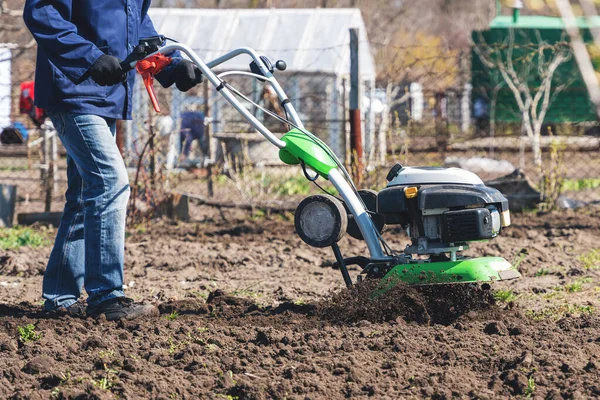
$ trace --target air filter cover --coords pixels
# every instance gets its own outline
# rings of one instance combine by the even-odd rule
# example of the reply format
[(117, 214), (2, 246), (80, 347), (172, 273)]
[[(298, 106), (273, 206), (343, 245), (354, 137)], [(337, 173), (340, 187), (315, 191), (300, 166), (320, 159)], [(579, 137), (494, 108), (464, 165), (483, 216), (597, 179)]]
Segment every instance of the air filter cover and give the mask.
[(294, 221), (297, 233), (304, 242), (314, 247), (328, 247), (340, 240), (345, 232), (347, 227), (348, 219), (347, 214), (341, 202), (334, 197), (329, 195), (314, 195), (306, 198), (301, 202), (296, 210)]

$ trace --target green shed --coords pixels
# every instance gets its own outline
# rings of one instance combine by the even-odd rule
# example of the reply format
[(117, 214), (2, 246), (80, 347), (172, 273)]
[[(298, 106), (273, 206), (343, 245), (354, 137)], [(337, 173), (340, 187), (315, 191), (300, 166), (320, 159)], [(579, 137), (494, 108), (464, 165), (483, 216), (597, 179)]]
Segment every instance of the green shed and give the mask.
[[(515, 21), (512, 16), (498, 16), (492, 22), (487, 30), (472, 32), (473, 47), (472, 52), (472, 75), (474, 114), (480, 113), (483, 103), (487, 112), (491, 114), (491, 107), (495, 103), (495, 121), (500, 122), (521, 122), (521, 116), (513, 92), (506, 84), (497, 65), (492, 67), (486, 66), (479, 56), (476, 47), (490, 52), (491, 60), (503, 59), (506, 66), (507, 55), (511, 46), (514, 70), (521, 79), (526, 78), (527, 84), (534, 96), (541, 82), (539, 65), (548, 65), (557, 48), (570, 53), (569, 39), (561, 18), (538, 16), (521, 16)], [(552, 80), (553, 94), (556, 87), (564, 86), (564, 89), (554, 96), (545, 119), (545, 123), (564, 123), (597, 121), (596, 115), (574, 57), (570, 55), (568, 59), (558, 66)], [(581, 18), (577, 21), (585, 43), (593, 43), (589, 27), (600, 27), (600, 17), (595, 17), (591, 21)], [(510, 35), (514, 35), (513, 45), (508, 44)], [(539, 51), (540, 46), (544, 46), (543, 52)]]

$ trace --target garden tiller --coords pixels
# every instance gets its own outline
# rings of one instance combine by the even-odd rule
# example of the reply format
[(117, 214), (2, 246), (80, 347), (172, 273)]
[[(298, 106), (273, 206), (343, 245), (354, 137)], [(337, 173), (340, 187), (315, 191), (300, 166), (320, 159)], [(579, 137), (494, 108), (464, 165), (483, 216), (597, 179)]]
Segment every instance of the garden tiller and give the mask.
[[(176, 50), (186, 54), (200, 69), (205, 77), (216, 89), (258, 132), (279, 149), (279, 156), (282, 162), (300, 166), (308, 180), (315, 181), (319, 178), (329, 180), (339, 194), (339, 198), (328, 194), (312, 195), (301, 201), (295, 213), (295, 228), (301, 239), (312, 247), (331, 247), (346, 284), (350, 288), (352, 281), (347, 269), (347, 265), (359, 265), (362, 271), (357, 279), (370, 278), (381, 279), (380, 288), (386, 290), (400, 284), (435, 284), (489, 282), (517, 278), (521, 274), (502, 257), (469, 258), (463, 254), (470, 242), (490, 240), (499, 235), (502, 229), (510, 225), (508, 201), (498, 190), (485, 186), (480, 178), (472, 173), (458, 168), (406, 167), (396, 164), (387, 175), (387, 186), (379, 192), (368, 190), (357, 190), (344, 166), (325, 143), (306, 130), (292, 104), (273, 75), (275, 70), (286, 70), (286, 63), (280, 60), (274, 63), (249, 48), (236, 49), (208, 63), (203, 62), (188, 46), (176, 42), (161, 47), (164, 37), (145, 39), (122, 64), (127, 71), (135, 67), (142, 76), (156, 110), (159, 111), (152, 85), (154, 76), (172, 60), (166, 55)], [(270, 85), (279, 98), (286, 114), (284, 118), (256, 104), (226, 82), (225, 78), (232, 75), (245, 75)], [(271, 132), (239, 101), (238, 97), (250, 103), (289, 126), (291, 130), (279, 139)], [(396, 225), (405, 229), (411, 241), (402, 251), (393, 251), (381, 236), (385, 225)], [(366, 243), (368, 254), (344, 258), (337, 243), (345, 233)], [(230, 71), (216, 74), (211, 69), (241, 54), (251, 58), (249, 71)]]

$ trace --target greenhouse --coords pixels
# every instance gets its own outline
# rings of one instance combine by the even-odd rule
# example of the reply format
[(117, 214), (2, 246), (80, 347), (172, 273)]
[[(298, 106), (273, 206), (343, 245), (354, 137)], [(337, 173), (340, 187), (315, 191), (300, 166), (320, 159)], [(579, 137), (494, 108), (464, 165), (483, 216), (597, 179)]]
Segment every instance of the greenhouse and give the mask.
[[(378, 142), (375, 136), (375, 112), (370, 105), (375, 93), (375, 67), (361, 14), (358, 9), (190, 9), (151, 8), (149, 13), (159, 33), (188, 45), (205, 61), (210, 61), (235, 48), (250, 47), (273, 61), (283, 60), (288, 64), (285, 72), (276, 71), (276, 77), (287, 93), (307, 128), (328, 142), (340, 157), (346, 157), (349, 152), (348, 102), (350, 87), (349, 77), (350, 65), (350, 28), (359, 28), (359, 64), (363, 105), (363, 141), (366, 155), (373, 155)], [(231, 137), (241, 134), (251, 138), (251, 128), (213, 88), (208, 88), (208, 105), (211, 133), (216, 137)], [(183, 94), (174, 89), (170, 89), (163, 102), (176, 124), (182, 111), (195, 108), (205, 110), (204, 90), (199, 88)], [(272, 101), (269, 91), (257, 80), (246, 77), (227, 77), (228, 82), (254, 101), (277, 113), (280, 105)], [(138, 78), (134, 95), (134, 122), (129, 125), (128, 146), (132, 146), (146, 124), (148, 101), (143, 86)], [(250, 58), (242, 55), (218, 67), (214, 71), (236, 70), (249, 71)], [(272, 118), (265, 119), (264, 113), (255, 107), (247, 105), (274, 133), (284, 133), (288, 128)]]

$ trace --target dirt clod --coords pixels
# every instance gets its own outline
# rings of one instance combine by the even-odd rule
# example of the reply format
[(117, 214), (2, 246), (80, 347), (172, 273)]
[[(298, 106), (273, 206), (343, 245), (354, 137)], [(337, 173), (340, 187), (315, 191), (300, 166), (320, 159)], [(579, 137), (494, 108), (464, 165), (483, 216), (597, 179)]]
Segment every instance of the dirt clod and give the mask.
[(486, 325), (484, 329), (484, 332), (489, 335), (497, 335), (504, 336), (508, 334), (508, 331), (504, 323), (500, 321), (495, 321), (487, 324)]
[(47, 373), (51, 372), (54, 365), (54, 361), (50, 357), (42, 355), (34, 358), (29, 361), (23, 368), (23, 372), (30, 374), (36, 374)]

